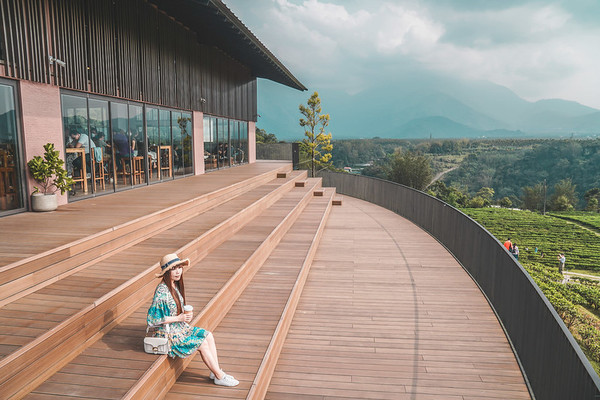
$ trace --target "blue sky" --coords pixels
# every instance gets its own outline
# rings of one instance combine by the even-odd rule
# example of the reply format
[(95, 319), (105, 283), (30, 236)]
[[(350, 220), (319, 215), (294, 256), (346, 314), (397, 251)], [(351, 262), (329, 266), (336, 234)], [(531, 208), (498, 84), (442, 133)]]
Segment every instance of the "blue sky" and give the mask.
[(309, 90), (342, 89), (353, 95), (402, 74), (425, 71), (466, 80), (485, 80), (508, 87), (518, 95), (530, 101), (552, 98), (569, 100), (600, 109), (600, 0), (539, 1), (489, 0), (345, 0), (222, 0), (292, 72)]

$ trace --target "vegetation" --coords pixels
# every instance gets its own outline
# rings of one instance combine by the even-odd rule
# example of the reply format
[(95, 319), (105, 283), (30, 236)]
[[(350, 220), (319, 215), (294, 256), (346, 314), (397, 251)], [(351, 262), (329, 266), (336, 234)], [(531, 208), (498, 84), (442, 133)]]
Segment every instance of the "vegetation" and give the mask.
[(56, 151), (53, 143), (47, 143), (44, 147), (45, 152), (43, 156), (34, 156), (27, 164), (34, 179), (39, 185), (34, 187), (34, 194), (40, 192), (43, 194), (53, 194), (59, 190), (63, 194), (69, 191), (74, 182), (73, 179), (67, 176), (67, 171), (63, 168), (64, 162), (60, 157), (59, 151)]
[[(365, 140), (349, 140), (335, 141), (332, 153), (332, 162), (337, 168), (357, 166), (363, 175), (387, 178), (395, 154), (409, 151), (429, 158), (432, 174), (437, 174), (446, 187), (453, 187), (471, 200), (483, 186), (494, 190), (494, 196), (489, 200), (491, 204), (501, 204), (505, 207), (516, 207), (538, 210), (555, 211), (582, 210), (598, 211), (600, 198), (600, 139), (587, 140), (515, 139), (480, 140), (414, 140), (373, 138)], [(481, 199), (474, 199), (473, 205), (482, 204)]]
[(300, 126), (304, 128), (305, 137), (301, 144), (301, 150), (308, 154), (310, 159), (309, 161), (311, 173), (311, 176), (315, 176), (317, 167), (320, 170), (332, 167), (331, 158), (331, 152), (333, 148), (331, 142), (332, 134), (325, 132), (325, 128), (328, 126), (330, 118), (329, 114), (322, 114), (321, 101), (319, 97), (318, 92), (314, 92), (307, 102), (307, 106), (300, 104), (298, 109), (305, 118), (300, 118), (299, 122)]
[(263, 129), (257, 128), (255, 129), (256, 135), (256, 143), (270, 144), (274, 143), (278, 143), (278, 140), (275, 134), (269, 133), (268, 133)]
[(589, 225), (600, 224), (600, 217), (594, 214), (573, 213), (545, 215), (529, 211), (509, 210), (495, 208), (463, 209), (463, 211), (480, 223), (501, 241), (510, 236), (520, 249), (519, 261), (532, 277), (561, 317), (597, 370), (600, 362), (600, 281), (583, 278), (578, 278), (563, 284), (563, 276), (558, 272), (557, 255), (559, 251), (567, 254), (567, 270), (575, 269), (593, 272), (600, 270), (600, 238), (597, 233), (564, 219), (566, 217), (576, 220), (589, 221)]

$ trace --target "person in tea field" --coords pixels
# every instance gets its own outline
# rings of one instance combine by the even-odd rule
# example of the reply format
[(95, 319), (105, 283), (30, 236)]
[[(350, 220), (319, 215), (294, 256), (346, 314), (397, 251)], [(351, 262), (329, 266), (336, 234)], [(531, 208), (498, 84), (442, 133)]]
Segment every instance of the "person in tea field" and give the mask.
[(519, 258), (519, 249), (516, 243), (514, 243), (512, 247), (512, 253), (516, 260), (520, 259)]
[(504, 243), (504, 247), (510, 252), (512, 252), (512, 244), (510, 236)]
[(565, 257), (564, 253), (559, 253), (557, 257), (559, 265), (558, 267), (560, 273), (563, 273), (565, 268), (566, 257)]

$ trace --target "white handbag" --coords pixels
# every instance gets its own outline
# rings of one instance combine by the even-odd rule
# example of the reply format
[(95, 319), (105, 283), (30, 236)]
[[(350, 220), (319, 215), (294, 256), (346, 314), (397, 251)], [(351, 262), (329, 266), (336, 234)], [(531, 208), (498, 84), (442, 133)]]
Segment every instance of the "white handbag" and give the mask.
[(169, 324), (165, 324), (166, 328), (167, 337), (164, 338), (160, 337), (147, 337), (150, 326), (147, 326), (146, 332), (146, 336), (144, 339), (144, 351), (150, 354), (161, 355), (168, 354), (170, 350), (170, 331)]

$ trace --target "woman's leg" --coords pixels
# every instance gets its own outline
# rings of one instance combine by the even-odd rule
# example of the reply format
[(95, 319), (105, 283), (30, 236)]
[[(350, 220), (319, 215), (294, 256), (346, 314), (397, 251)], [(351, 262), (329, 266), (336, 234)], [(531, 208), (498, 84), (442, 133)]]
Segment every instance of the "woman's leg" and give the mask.
[(216, 352), (216, 348), (214, 340), (212, 333), (209, 333), (199, 349), (199, 351), (204, 362), (217, 378), (220, 379), (224, 376), (224, 374), (219, 365), (218, 358)]

